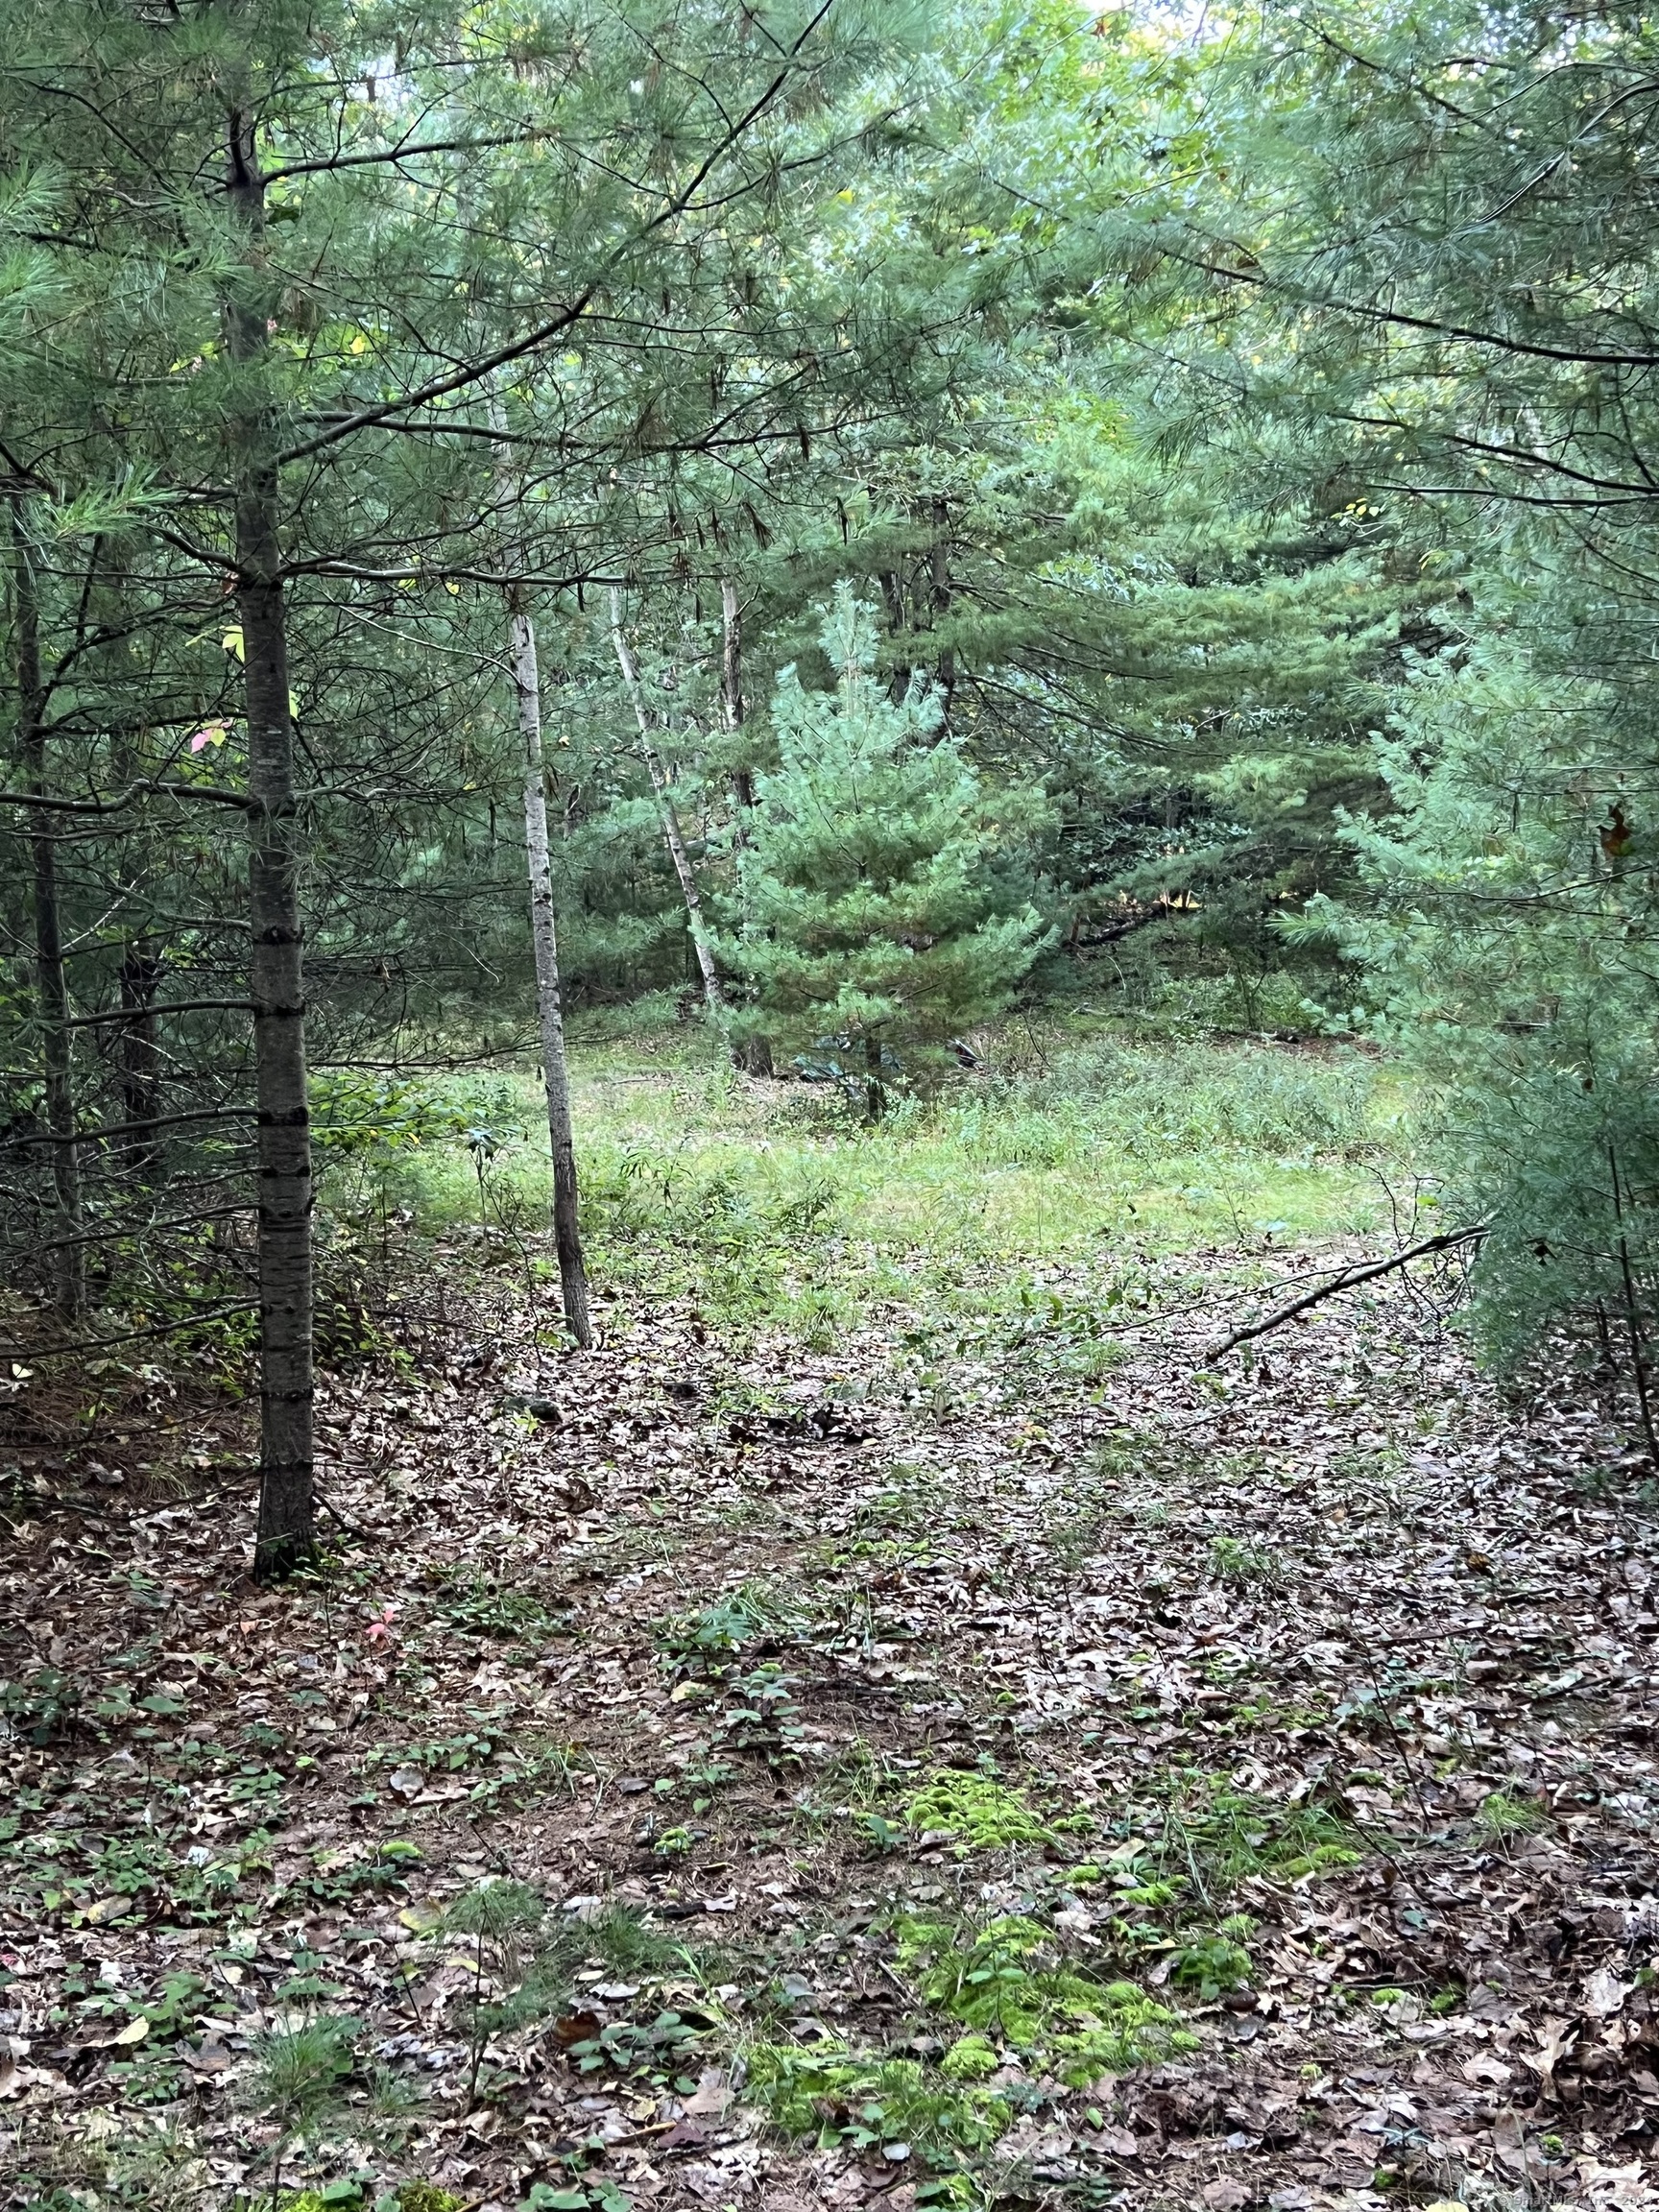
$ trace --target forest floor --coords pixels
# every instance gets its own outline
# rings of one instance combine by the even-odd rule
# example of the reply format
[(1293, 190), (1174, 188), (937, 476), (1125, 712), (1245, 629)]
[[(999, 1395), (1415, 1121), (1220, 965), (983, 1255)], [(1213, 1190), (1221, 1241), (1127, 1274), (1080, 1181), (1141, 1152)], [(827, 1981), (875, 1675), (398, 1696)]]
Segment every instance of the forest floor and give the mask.
[[(1355, 1249), (1353, 1240), (1189, 1253), (1167, 1279), (1054, 1259), (1011, 1301), (899, 1301), (809, 1331), (718, 1328), (689, 1294), (613, 1293), (592, 1354), (557, 1353), (550, 1316), (458, 1231), (438, 1248), (443, 1323), (325, 1378), (321, 1414), (333, 1544), (319, 1573), (263, 1594), (252, 1582), (248, 1409), (155, 1369), (128, 1371), (89, 1430), (67, 1384), (13, 1378), (1, 1658), (10, 1724), (0, 1840), (0, 2111), (9, 2202), (59, 2211), (272, 2202), (274, 2148), (296, 2207), (401, 2199), (406, 2212), (962, 2206), (1306, 2207), (1659, 2205), (1659, 1878), (1655, 1865), (1653, 1492), (1583, 1377), (1503, 1395), (1475, 1374), (1434, 1287), (1388, 1278), (1216, 1361), (1207, 1349), (1239, 1318)], [(302, 2040), (316, 2018), (350, 2020), (337, 2069)]]

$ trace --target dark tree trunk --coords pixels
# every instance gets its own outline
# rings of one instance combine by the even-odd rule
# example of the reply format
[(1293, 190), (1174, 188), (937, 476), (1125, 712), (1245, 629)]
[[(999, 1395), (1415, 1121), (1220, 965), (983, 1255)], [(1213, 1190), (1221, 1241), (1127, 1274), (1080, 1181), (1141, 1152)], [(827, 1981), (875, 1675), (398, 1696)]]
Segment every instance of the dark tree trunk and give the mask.
[(885, 1107), (885, 1093), (881, 1079), (882, 1050), (879, 1035), (870, 1031), (865, 1038), (866, 1082), (866, 1113), (868, 1121), (873, 1125), (882, 1118)]
[[(932, 607), (935, 621), (949, 613), (951, 597), (949, 564), (949, 514), (947, 502), (942, 496), (936, 496), (932, 503), (933, 531), (931, 552)], [(945, 712), (949, 715), (956, 676), (953, 650), (947, 644), (941, 648), (936, 661), (936, 679)]]
[[(897, 570), (885, 570), (879, 575), (889, 635), (896, 639), (902, 635), (905, 627), (905, 613), (902, 585)], [(890, 696), (897, 702), (904, 697), (910, 685), (912, 669), (907, 661), (896, 661), (889, 683)]]
[(160, 1108), (160, 1058), (155, 999), (165, 963), (156, 941), (137, 937), (125, 945), (119, 974), (119, 994), (124, 1018), (118, 1032), (117, 1048), (124, 1128), (119, 1143), (128, 1166), (141, 1180), (153, 1180), (159, 1170), (160, 1149), (154, 1131)]
[[(62, 948), (56, 837), (46, 808), (35, 813), (31, 830), (34, 887), (36, 989), (42, 1034), (42, 1070), (46, 1123), (51, 1142), (54, 1208), (50, 1238), (54, 1303), (61, 1319), (78, 1323), (85, 1310), (84, 1218), (74, 1096), (69, 1001)], [(12, 506), (19, 750), (26, 785), (45, 797), (47, 785), (45, 701), (40, 663), (38, 602), (34, 560), (17, 500)]]
[(261, 1350), (261, 1481), (254, 1574), (261, 1579), (279, 1578), (314, 1555), (312, 1198), (298, 872), (298, 817), (273, 426), (257, 389), (257, 366), (266, 349), (271, 288), (266, 275), (263, 193), (252, 117), (233, 110), (229, 117), (228, 195), (246, 255), (225, 308), (229, 350), (243, 370), (247, 394), (235, 421), (237, 595), (242, 627), (249, 770), (251, 964), (258, 1136), (258, 1277)]
[[(155, 1127), (160, 1114), (161, 1070), (156, 995), (166, 965), (166, 944), (141, 927), (124, 942), (118, 975), (118, 993), (122, 1016), (112, 1046), (122, 1105), (122, 1126), (114, 1144), (123, 1165), (139, 1182), (152, 1182), (159, 1172), (163, 1151)], [(146, 765), (143, 747), (131, 731), (122, 731), (111, 752), (116, 788), (126, 788), (143, 777)], [(139, 884), (156, 875), (161, 861), (152, 840), (140, 827), (129, 846), (131, 878)], [(116, 595), (111, 591), (111, 613), (116, 613)]]
[[(743, 727), (745, 709), (741, 684), (741, 613), (736, 588), (730, 579), (722, 579), (723, 644), (722, 693), (727, 729), (735, 734)], [(770, 1078), (775, 1072), (770, 1042), (765, 1036), (751, 1036), (739, 1042), (733, 1055), (736, 1066), (753, 1076)], [(732, 779), (740, 812), (735, 837), (740, 847), (747, 842), (740, 813), (756, 806), (756, 796), (751, 770), (745, 765), (734, 768)]]

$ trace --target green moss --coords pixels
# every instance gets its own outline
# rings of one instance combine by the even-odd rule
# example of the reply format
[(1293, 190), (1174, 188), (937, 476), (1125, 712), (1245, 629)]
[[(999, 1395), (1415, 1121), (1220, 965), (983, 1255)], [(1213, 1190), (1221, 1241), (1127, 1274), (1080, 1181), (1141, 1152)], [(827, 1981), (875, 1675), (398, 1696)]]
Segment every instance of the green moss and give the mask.
[(996, 2072), (1001, 2061), (998, 2053), (987, 2037), (980, 2033), (971, 2032), (960, 2037), (944, 2055), (940, 2062), (940, 2070), (950, 2080), (960, 2081), (982, 2080)]
[(761, 2043), (747, 2051), (747, 2095), (788, 2136), (814, 2138), (822, 2149), (843, 2144), (858, 2150), (901, 2142), (936, 2158), (982, 2150), (998, 2140), (1012, 2123), (1010, 2105), (997, 2094), (913, 2060), (855, 2054), (843, 2045), (819, 2043), (809, 2048)]
[(962, 2039), (966, 2063), (973, 2065), (977, 2048), (992, 2049), (992, 2040), (1054, 2071), (1070, 2085), (1079, 2086), (1105, 2072), (1123, 2073), (1192, 2046), (1194, 2039), (1176, 2026), (1175, 2015), (1129, 1981), (1102, 1983), (1076, 1971), (1058, 1958), (1052, 1934), (1034, 1919), (1007, 1914), (976, 1930), (938, 1921), (905, 1920), (899, 1927), (901, 1963), (914, 1975), (925, 2001), (976, 2032)]
[(1057, 1840), (1055, 1831), (1039, 1817), (1022, 1793), (977, 1772), (947, 1770), (933, 1775), (904, 1807), (904, 1821), (915, 1830), (945, 1835), (953, 1839), (961, 1855), (976, 1850), (1046, 1844)]

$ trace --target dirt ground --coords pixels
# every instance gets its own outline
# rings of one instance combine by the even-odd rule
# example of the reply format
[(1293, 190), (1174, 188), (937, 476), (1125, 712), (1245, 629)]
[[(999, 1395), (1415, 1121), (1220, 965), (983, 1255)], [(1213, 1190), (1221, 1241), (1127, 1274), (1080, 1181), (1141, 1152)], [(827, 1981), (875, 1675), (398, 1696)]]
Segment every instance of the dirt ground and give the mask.
[[(9, 1687), (0, 1873), (0, 2102), (12, 2204), (227, 2204), (271, 2184), (270, 2037), (318, 2010), (352, 2020), (354, 2061), (331, 2118), (286, 2151), (284, 2187), (359, 2179), (364, 2204), (419, 2176), (483, 2212), (517, 2206), (1107, 2206), (1655, 2205), (1659, 2084), (1652, 1493), (1584, 1377), (1501, 1397), (1408, 1286), (1331, 1301), (1240, 1358), (1206, 1364), (1219, 1311), (1193, 1306), (1080, 1340), (1070, 1285), (1014, 1327), (875, 1329), (826, 1350), (764, 1339), (733, 1355), (686, 1309), (613, 1312), (592, 1355), (536, 1350), (523, 1310), (451, 1290), (445, 1332), (325, 1382), (326, 1571), (265, 1594), (249, 1581), (252, 1498), (246, 1408), (139, 1376), (88, 1431), (63, 1385), (13, 1379), (0, 1673)], [(1011, 1972), (1135, 1982), (1168, 2018), (1145, 2062), (1069, 2086), (1041, 2035), (990, 2032), (995, 2139), (973, 2143), (939, 2063), (973, 2016), (941, 1996), (906, 1930), (1014, 1925), (1037, 1929)], [(812, 2074), (813, 2056), (906, 2058), (933, 2100), (902, 2135), (881, 2089)], [(465, 1906), (508, 1883), (536, 1891), (512, 1930)], [(545, 2001), (510, 2008), (539, 1947), (562, 1961)], [(780, 2051), (801, 2055), (809, 2125), (776, 2092)], [(960, 1814), (978, 1788), (994, 1839)]]

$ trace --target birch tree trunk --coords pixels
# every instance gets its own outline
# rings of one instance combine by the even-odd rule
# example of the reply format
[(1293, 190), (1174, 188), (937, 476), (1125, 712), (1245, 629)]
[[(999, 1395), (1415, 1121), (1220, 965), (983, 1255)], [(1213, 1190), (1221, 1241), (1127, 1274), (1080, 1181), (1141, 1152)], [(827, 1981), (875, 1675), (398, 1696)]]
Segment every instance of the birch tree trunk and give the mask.
[[(79, 1323), (85, 1311), (84, 1214), (74, 1097), (69, 999), (62, 949), (56, 838), (46, 808), (37, 809), (31, 830), (37, 1001), (42, 1031), (42, 1073), (47, 1130), (51, 1142), (55, 1217), (50, 1239), (55, 1308), (62, 1320)], [(34, 560), (17, 500), (12, 506), (19, 750), (27, 785), (45, 797), (47, 785), (45, 701), (40, 663), (38, 602)]]
[(261, 1355), (260, 1495), (254, 1573), (267, 1581), (285, 1575), (314, 1555), (312, 1188), (298, 875), (299, 830), (274, 437), (257, 373), (269, 339), (264, 205), (252, 117), (233, 108), (228, 115), (228, 198), (245, 255), (224, 303), (228, 349), (245, 378), (230, 427), (234, 441), (236, 581), (243, 647), (249, 787), (251, 961), (258, 1139), (257, 1258)]
[(509, 602), (511, 657), (524, 756), (525, 840), (547, 1117), (553, 1174), (553, 1225), (565, 1326), (576, 1344), (589, 1349), (593, 1340), (578, 1216), (578, 1189), (562, 1006), (545, 796), (537, 642), (532, 619), (514, 595)]
[(615, 650), (639, 731), (641, 748), (656, 795), (665, 841), (679, 879), (687, 912), (689, 928), (709, 1012), (723, 1026), (727, 1013), (727, 1003), (703, 917), (700, 891), (684, 840), (661, 756), (655, 746), (638, 669), (622, 627), (620, 591), (611, 587), (612, 630)]

